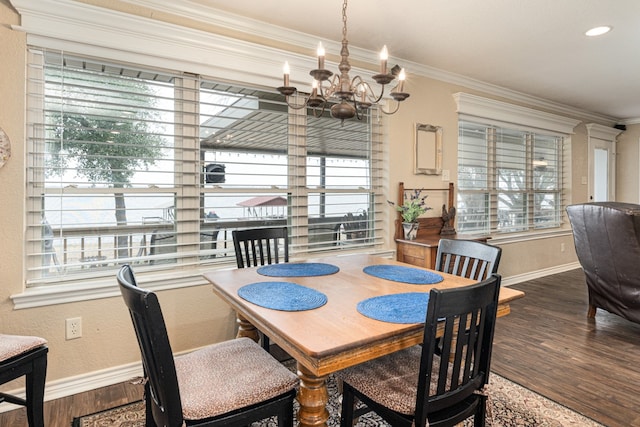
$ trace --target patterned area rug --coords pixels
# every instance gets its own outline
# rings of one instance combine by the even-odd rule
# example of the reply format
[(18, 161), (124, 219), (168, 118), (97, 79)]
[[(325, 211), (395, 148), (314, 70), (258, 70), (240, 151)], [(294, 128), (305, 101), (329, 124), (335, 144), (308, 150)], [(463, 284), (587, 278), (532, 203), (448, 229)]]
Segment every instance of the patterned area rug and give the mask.
[[(493, 419), (487, 422), (487, 426), (498, 427), (563, 427), (567, 426), (594, 427), (603, 427), (603, 425), (493, 373), (490, 379), (490, 410)], [(144, 427), (144, 402), (136, 402), (127, 405), (74, 419), (73, 427)], [(331, 376), (328, 382), (330, 398), (330, 418), (327, 424), (332, 427), (339, 426), (339, 397), (335, 380)], [(359, 418), (358, 427), (381, 427), (390, 425), (383, 421), (372, 412)], [(253, 427), (277, 427), (277, 420), (269, 419), (261, 422), (252, 424)], [(473, 425), (473, 421), (469, 419), (463, 425), (468, 427)]]

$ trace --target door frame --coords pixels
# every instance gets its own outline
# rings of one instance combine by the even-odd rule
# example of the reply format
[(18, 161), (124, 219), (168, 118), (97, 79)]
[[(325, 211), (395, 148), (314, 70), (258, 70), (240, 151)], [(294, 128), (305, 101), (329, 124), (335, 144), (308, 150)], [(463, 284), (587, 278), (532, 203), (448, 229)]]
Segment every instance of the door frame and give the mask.
[(621, 130), (601, 125), (594, 123), (586, 124), (588, 137), (588, 202), (594, 201), (593, 198), (595, 187), (595, 164), (594, 157), (596, 149), (605, 149), (608, 153), (608, 194), (607, 201), (616, 201), (616, 156), (617, 152), (616, 137), (623, 131)]

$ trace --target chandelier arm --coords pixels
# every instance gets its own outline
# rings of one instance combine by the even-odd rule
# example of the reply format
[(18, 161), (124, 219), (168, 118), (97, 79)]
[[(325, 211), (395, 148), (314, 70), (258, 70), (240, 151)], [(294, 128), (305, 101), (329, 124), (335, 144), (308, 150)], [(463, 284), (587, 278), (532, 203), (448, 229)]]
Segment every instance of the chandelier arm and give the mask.
[(328, 87), (324, 87), (321, 83), (319, 86), (320, 93), (323, 97), (328, 98), (332, 97), (333, 95), (336, 91), (338, 87), (339, 77), (338, 75), (333, 75), (330, 82)]
[[(363, 80), (361, 76), (356, 76), (353, 80), (352, 90), (356, 94), (358, 94), (357, 88), (362, 86), (366, 99), (373, 104), (378, 104), (384, 96), (385, 90), (385, 85), (381, 85), (382, 90), (379, 96), (375, 94), (374, 90), (369, 83)], [(361, 102), (365, 100), (361, 98)], [(362, 94), (360, 91), (361, 96), (362, 98)]]
[(385, 111), (382, 105), (379, 105), (379, 110), (386, 115), (390, 115), (394, 114), (398, 111), (400, 106), (400, 102), (394, 101), (393, 101), (395, 104), (395, 109), (387, 111)]
[(322, 109), (321, 109), (319, 114), (317, 113), (318, 109), (319, 108), (313, 107), (312, 106), (312, 110), (314, 118), (318, 118), (322, 117), (325, 111), (326, 107), (326, 103), (325, 101), (322, 105)]
[(303, 98), (305, 98), (305, 102), (301, 104), (297, 104), (289, 102), (290, 96), (286, 96), (285, 99), (287, 105), (291, 108), (295, 110), (299, 110), (306, 107), (307, 105), (307, 100), (304, 96)]
[(374, 104), (378, 104), (382, 99), (384, 95), (385, 91), (385, 85), (381, 85), (381, 90), (380, 94), (376, 99), (376, 96), (372, 89), (368, 84), (370, 91), (370, 92), (373, 97), (372, 96), (373, 102)]
[(359, 112), (360, 110), (358, 107), (357, 102), (354, 95), (352, 98), (353, 105), (355, 109), (356, 113), (356, 119), (359, 121), (363, 120), (362, 119), (362, 117)]

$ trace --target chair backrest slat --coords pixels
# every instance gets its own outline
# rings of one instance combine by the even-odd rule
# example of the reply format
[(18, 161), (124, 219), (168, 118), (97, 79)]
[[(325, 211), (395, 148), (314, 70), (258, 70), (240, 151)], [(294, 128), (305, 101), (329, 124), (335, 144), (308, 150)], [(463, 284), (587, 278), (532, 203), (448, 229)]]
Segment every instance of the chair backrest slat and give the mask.
[(279, 227), (277, 228), (262, 228), (243, 230), (234, 230), (232, 233), (236, 255), (236, 259), (238, 268), (242, 268), (277, 263), (289, 261), (288, 231), (287, 227)]
[(477, 241), (457, 239), (441, 239), (439, 242), (435, 265), (435, 269), (439, 271), (480, 281), (486, 279), (493, 273), (497, 272), (501, 255), (501, 248)]

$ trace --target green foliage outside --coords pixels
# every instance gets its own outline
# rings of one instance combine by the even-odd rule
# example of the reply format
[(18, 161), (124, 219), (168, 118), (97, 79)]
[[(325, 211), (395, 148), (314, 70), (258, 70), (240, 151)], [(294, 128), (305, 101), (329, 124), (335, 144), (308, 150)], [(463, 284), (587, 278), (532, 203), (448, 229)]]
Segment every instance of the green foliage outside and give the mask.
[[(76, 176), (86, 178), (89, 184), (98, 187), (110, 187), (114, 189), (116, 225), (127, 225), (125, 197), (118, 189), (129, 187), (136, 172), (149, 169), (162, 156), (166, 141), (154, 127), (160, 122), (158, 113), (154, 111), (155, 96), (149, 86), (138, 80), (124, 78), (119, 76), (107, 77), (102, 75), (94, 76), (85, 72), (64, 72), (64, 86), (58, 83), (51, 85), (51, 93), (47, 98), (53, 105), (46, 106), (49, 112), (47, 121), (51, 136), (47, 140), (46, 176), (61, 175), (69, 168), (75, 169)], [(118, 248), (127, 247), (126, 235), (118, 239)], [(47, 78), (49, 82), (63, 77), (54, 75)], [(60, 98), (65, 100), (62, 108), (56, 103)], [(124, 249), (120, 256), (126, 256)]]

